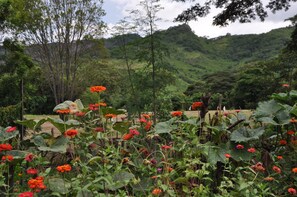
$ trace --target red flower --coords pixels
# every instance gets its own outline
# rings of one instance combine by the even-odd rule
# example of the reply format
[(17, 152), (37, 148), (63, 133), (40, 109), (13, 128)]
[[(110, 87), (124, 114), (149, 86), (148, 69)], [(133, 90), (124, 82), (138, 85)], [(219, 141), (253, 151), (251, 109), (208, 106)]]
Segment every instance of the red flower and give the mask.
[(294, 116), (293, 118), (291, 118), (290, 122), (292, 123), (296, 123), (297, 121)]
[(77, 117), (81, 117), (85, 116), (86, 113), (84, 112), (78, 112), (75, 114)]
[(296, 189), (292, 188), (288, 188), (288, 192), (292, 195), (296, 195), (297, 194)]
[(255, 153), (256, 151), (256, 149), (254, 148), (249, 148), (247, 151), (251, 153)]
[(238, 113), (242, 110), (238, 109), (234, 111), (236, 112), (237, 113)]
[(265, 168), (264, 168), (262, 163), (260, 162), (258, 162), (258, 163), (250, 167), (252, 168), (252, 169), (258, 172), (264, 172), (265, 170)]
[(74, 129), (69, 129), (71, 130), (67, 130), (64, 134), (66, 136), (70, 137), (71, 138), (75, 137), (78, 133), (78, 131)]
[(146, 123), (148, 121), (144, 118), (140, 118), (139, 121), (141, 123)]
[(26, 170), (27, 174), (33, 175), (36, 174), (38, 174), (38, 170), (33, 168), (29, 168), (28, 170), (27, 168), (27, 172)]
[(287, 131), (287, 134), (290, 135), (294, 135), (295, 133), (295, 131), (291, 130)]
[(147, 132), (148, 131), (151, 129), (152, 123), (153, 122), (148, 121), (145, 126), (144, 128)]
[(133, 134), (129, 133), (125, 134), (124, 134), (122, 138), (122, 139), (126, 141), (131, 139), (135, 136)]
[(98, 110), (99, 108), (99, 104), (89, 104), (89, 110), (94, 111)]
[(282, 160), (283, 158), (283, 156), (277, 156), (278, 161), (279, 160)]
[(227, 159), (231, 158), (231, 155), (227, 153), (226, 152), (225, 156)]
[(0, 152), (3, 151), (12, 150), (12, 146), (9, 144), (0, 144)]
[(163, 145), (160, 147), (164, 150), (167, 150), (172, 148), (172, 146), (164, 145)]
[(12, 132), (16, 130), (17, 129), (16, 125), (15, 127), (8, 127), (6, 130), (6, 132)]
[(4, 155), (3, 157), (2, 155), (2, 160), (3, 162), (7, 161), (10, 162), (14, 160), (12, 159), (14, 159), (12, 155)]
[(193, 110), (197, 110), (195, 109), (199, 108), (203, 106), (203, 102), (194, 102), (191, 106), (192, 111)]
[(157, 188), (155, 188), (152, 192), (153, 195), (158, 195), (162, 193), (162, 190)]
[(290, 85), (288, 84), (282, 84), (282, 87), (288, 88)]
[(135, 129), (131, 129), (130, 128), (129, 133), (135, 135), (139, 135), (140, 134), (139, 131), (138, 131)]
[(92, 86), (91, 88), (90, 86), (90, 91), (93, 92), (101, 92), (106, 90), (106, 87), (102, 86)]
[(287, 143), (287, 141), (283, 139), (279, 141), (279, 144), (282, 145), (286, 145)]
[(32, 192), (27, 191), (27, 192), (20, 193), (18, 197), (34, 197), (34, 193)]
[(31, 153), (30, 153), (26, 155), (25, 158), (26, 161), (30, 162), (34, 159), (34, 155)]
[(102, 127), (96, 127), (95, 130), (97, 132), (104, 132), (104, 128)]
[(264, 180), (267, 181), (271, 181), (276, 180), (272, 177), (265, 177)]
[(71, 171), (72, 168), (71, 167), (69, 164), (65, 164), (65, 165), (58, 166), (56, 167), (57, 171), (62, 172), (60, 173), (67, 172)]
[(281, 169), (279, 167), (275, 166), (273, 166), (272, 170), (279, 174), (281, 173)]
[(240, 149), (238, 150), (244, 149), (244, 146), (240, 144), (238, 144), (237, 146), (236, 144), (236, 149)]
[(183, 112), (181, 111), (173, 111), (172, 113), (171, 111), (171, 116), (175, 117), (179, 117), (182, 116)]
[(34, 179), (30, 179), (28, 182), (28, 184), (29, 188), (30, 188), (37, 192), (41, 190), (39, 189), (46, 189), (46, 187), (43, 182), (44, 178), (42, 177), (37, 177)]
[(148, 114), (142, 114), (141, 116), (146, 119), (150, 119), (150, 115)]

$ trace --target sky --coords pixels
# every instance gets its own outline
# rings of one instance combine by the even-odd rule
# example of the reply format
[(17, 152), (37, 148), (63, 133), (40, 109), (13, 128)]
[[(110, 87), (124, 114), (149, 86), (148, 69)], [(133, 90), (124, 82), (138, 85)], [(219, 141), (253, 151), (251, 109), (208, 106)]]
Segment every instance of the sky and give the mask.
[[(201, 37), (213, 38), (225, 35), (229, 33), (232, 35), (247, 34), (257, 34), (264, 33), (276, 28), (285, 27), (290, 25), (289, 21), (284, 22), (284, 20), (297, 14), (297, 3), (293, 3), (291, 7), (288, 11), (279, 11), (274, 14), (268, 13), (269, 16), (265, 19), (265, 22), (261, 22), (260, 20), (254, 20), (250, 23), (242, 24), (238, 22), (232, 23), (225, 27), (212, 26), (213, 16), (220, 12), (218, 10), (212, 9), (210, 14), (206, 17), (197, 19), (199, 21), (192, 21), (188, 23), (195, 34)], [(107, 23), (108, 27), (111, 28), (120, 20), (129, 15), (128, 10), (132, 10), (139, 9), (139, 4), (140, 0), (105, 0), (103, 7), (106, 13), (103, 19), (105, 23)], [(159, 17), (163, 20), (157, 23), (158, 27), (160, 30), (164, 29), (181, 24), (173, 21), (176, 16), (184, 10), (190, 7), (193, 3), (189, 2), (185, 3), (175, 2), (172, 0), (160, 0), (160, 3), (163, 8), (159, 13)], [(108, 33), (106, 36), (109, 37)]]

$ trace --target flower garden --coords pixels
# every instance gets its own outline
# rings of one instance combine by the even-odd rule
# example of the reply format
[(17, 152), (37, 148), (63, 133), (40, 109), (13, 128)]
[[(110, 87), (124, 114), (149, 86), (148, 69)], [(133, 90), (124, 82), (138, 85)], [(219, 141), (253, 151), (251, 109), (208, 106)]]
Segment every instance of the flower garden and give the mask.
[[(112, 196), (120, 197), (131, 196), (204, 196), (224, 197), (231, 196), (237, 197), (297, 196), (297, 91), (293, 90), (282, 93), (272, 94), (270, 100), (258, 103), (258, 108), (249, 117), (239, 110), (232, 112), (218, 110), (214, 115), (209, 115), (208, 110), (209, 98), (204, 98), (192, 104), (192, 110), (196, 110), (199, 118), (187, 118), (183, 111), (177, 111), (171, 112), (172, 119), (154, 124), (151, 113), (143, 113), (131, 120), (122, 115), (125, 111), (112, 108), (103, 101), (101, 95), (107, 89), (102, 86), (92, 86), (89, 91), (98, 95), (98, 102), (84, 107), (80, 101), (66, 101), (56, 106), (53, 110), (60, 115), (60, 119), (47, 118), (36, 121), (32, 120), (15, 121), (17, 125), (24, 125), (31, 134), (27, 133), (26, 140), (20, 141), (18, 127), (14, 125), (0, 130), (0, 153), (1, 159), (0, 170), (0, 196), (38, 197), (59, 196), (95, 197)], [(46, 122), (52, 123), (59, 132), (58, 134), (41, 132), (40, 127)]]

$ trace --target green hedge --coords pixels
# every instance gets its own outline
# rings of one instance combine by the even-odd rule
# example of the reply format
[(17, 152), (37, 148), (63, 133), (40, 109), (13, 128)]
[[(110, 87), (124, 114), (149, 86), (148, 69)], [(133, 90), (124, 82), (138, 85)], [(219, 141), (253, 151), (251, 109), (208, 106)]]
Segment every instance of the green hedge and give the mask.
[(14, 125), (14, 121), (19, 119), (20, 115), (20, 104), (16, 104), (18, 105), (11, 105), (3, 107), (0, 107), (0, 126), (5, 127), (9, 126)]

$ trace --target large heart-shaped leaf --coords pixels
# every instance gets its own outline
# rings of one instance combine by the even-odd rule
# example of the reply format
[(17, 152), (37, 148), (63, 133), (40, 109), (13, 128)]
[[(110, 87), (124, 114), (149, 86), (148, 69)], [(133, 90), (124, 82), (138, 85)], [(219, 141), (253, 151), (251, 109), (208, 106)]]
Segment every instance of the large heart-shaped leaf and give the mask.
[(60, 137), (55, 138), (52, 143), (51, 145), (44, 145), (45, 142), (40, 139), (42, 138), (38, 137), (37, 141), (36, 139), (37, 142), (34, 141), (34, 143), (37, 143), (38, 149), (42, 151), (49, 151), (54, 152), (65, 153), (67, 148), (68, 141), (69, 141), (66, 137), (62, 136), (58, 136)]
[(177, 126), (172, 124), (172, 120), (171, 120), (164, 122), (160, 122), (156, 124), (154, 130), (155, 128), (155, 132), (156, 134), (169, 133), (175, 129), (177, 128)]
[(48, 185), (49, 189), (53, 191), (54, 192), (60, 193), (61, 194), (65, 194), (69, 192), (69, 187), (70, 189), (71, 185), (70, 183), (65, 181), (64, 179), (60, 178), (49, 178), (48, 181)]
[(121, 172), (116, 172), (113, 176), (113, 183), (107, 186), (110, 190), (114, 191), (127, 185), (128, 185), (132, 178), (133, 179), (135, 177), (132, 173), (124, 171), (119, 171)]
[(247, 142), (251, 140), (254, 140), (259, 139), (260, 136), (265, 132), (264, 127), (260, 127), (255, 129), (250, 129), (246, 127), (240, 127), (240, 128), (232, 132), (230, 138), (231, 136), (231, 141), (240, 142)]

